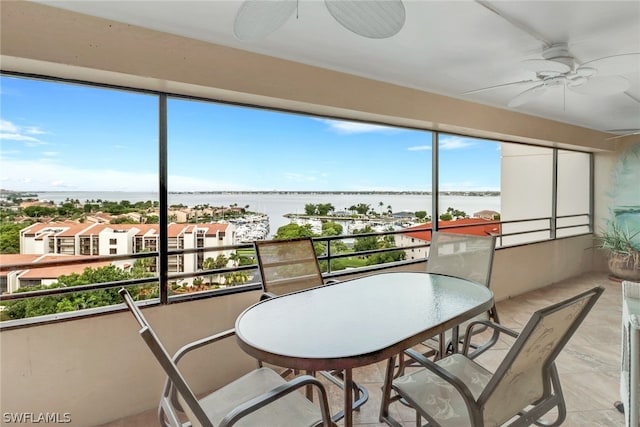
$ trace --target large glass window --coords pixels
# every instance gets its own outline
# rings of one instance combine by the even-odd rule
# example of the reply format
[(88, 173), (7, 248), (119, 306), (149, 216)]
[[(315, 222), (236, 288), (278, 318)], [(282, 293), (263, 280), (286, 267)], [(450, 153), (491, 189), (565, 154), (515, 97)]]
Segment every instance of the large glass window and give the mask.
[[(192, 289), (195, 280), (203, 290), (257, 281), (254, 270), (242, 277), (234, 274), (215, 275), (205, 272), (212, 269), (252, 263), (252, 250), (215, 250), (215, 246), (249, 243), (261, 239), (350, 235), (389, 231), (428, 222), (431, 208), (431, 133), (422, 131), (211, 103), (171, 98), (168, 105), (169, 175), (168, 184), (171, 221), (194, 223), (208, 234), (215, 228), (225, 236), (217, 242), (205, 238), (201, 260), (185, 255), (183, 264), (185, 271), (203, 272), (201, 276), (186, 278), (172, 284), (175, 290)], [(395, 247), (395, 238), (353, 237), (318, 245), (319, 255), (343, 255), (331, 263), (331, 271), (389, 261), (397, 261), (406, 256), (404, 251), (356, 257), (345, 256), (351, 252)], [(326, 262), (321, 262), (324, 271), (329, 271)]]
[[(158, 295), (157, 272), (152, 266), (156, 259), (132, 259), (127, 256), (142, 250), (134, 245), (136, 236), (158, 235), (158, 97), (133, 92), (39, 80), (1, 76), (2, 94), (0, 179), (2, 190), (2, 264), (34, 263), (35, 265), (4, 273), (2, 291), (14, 294), (29, 291), (72, 287), (76, 289), (113, 281), (145, 278), (155, 281), (135, 289), (146, 298)], [(121, 302), (116, 289), (100, 289), (47, 297), (3, 303), (1, 315), (4, 320), (95, 308)], [(43, 268), (37, 267), (57, 262), (67, 263)]]
[(502, 226), (502, 244), (507, 245), (544, 240), (550, 238), (550, 232), (552, 228), (553, 182), (554, 165), (553, 158), (553, 149), (541, 147), (504, 143), (502, 147), (502, 177), (501, 181), (502, 209), (501, 219), (505, 222)]
[(438, 134), (438, 227), (443, 230), (464, 229), (466, 233), (500, 234), (500, 225), (496, 222), (500, 221), (502, 208), (501, 199), (501, 146), (500, 142), (447, 134)]
[(564, 150), (558, 150), (557, 165), (557, 227), (556, 236), (561, 237), (590, 232), (590, 217), (589, 219), (591, 195), (590, 181), (591, 157), (588, 153), (576, 152)]
[[(139, 299), (164, 300), (164, 293), (177, 300), (185, 293), (214, 291), (218, 295), (259, 282), (251, 243), (256, 240), (313, 236), (323, 272), (332, 274), (389, 263), (424, 261), (434, 221), (440, 229), (465, 228), (466, 232), (500, 234), (500, 246), (519, 244), (590, 232), (591, 154), (367, 123), (333, 119), (126, 90), (2, 75), (0, 176), (2, 192), (0, 201), (1, 265), (22, 265), (0, 274), (0, 316), (5, 320), (96, 308), (121, 302), (113, 282), (128, 284)], [(17, 293), (46, 289), (56, 294), (17, 300)], [(166, 120), (158, 114), (167, 99)], [(62, 288), (74, 288), (74, 293), (61, 293)], [(168, 229), (159, 230), (166, 217)], [(158, 284), (166, 276), (166, 289)]]

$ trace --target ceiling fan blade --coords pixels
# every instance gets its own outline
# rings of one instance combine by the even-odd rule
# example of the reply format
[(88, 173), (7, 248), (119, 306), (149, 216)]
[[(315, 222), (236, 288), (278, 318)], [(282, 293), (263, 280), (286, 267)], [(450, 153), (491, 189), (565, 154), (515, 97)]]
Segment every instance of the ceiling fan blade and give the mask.
[(525, 84), (538, 83), (541, 81), (537, 80), (521, 80), (523, 81), (512, 82), (496, 85), (468, 91), (462, 93), (463, 95), (477, 93), (481, 92), (509, 86), (516, 85)]
[(542, 59), (531, 59), (529, 60), (522, 61), (522, 67), (530, 71), (533, 71), (537, 73), (556, 73), (561, 74), (569, 72), (572, 67), (564, 63), (552, 60)]
[(621, 54), (592, 60), (581, 65), (578, 69), (585, 67), (593, 68), (597, 70), (597, 75), (602, 76), (617, 75), (635, 72), (640, 72), (640, 53), (631, 53), (627, 54)]
[(625, 92), (630, 86), (630, 82), (625, 78), (621, 76), (596, 76), (587, 79), (587, 81), (583, 84), (575, 86), (568, 86), (573, 91), (587, 95), (610, 95)]
[(621, 136), (637, 134), (640, 134), (640, 128), (634, 128), (630, 129), (614, 129), (606, 130), (606, 132), (611, 133), (619, 134)]
[(508, 102), (508, 107), (517, 107), (525, 104), (530, 102), (534, 100), (540, 96), (546, 91), (547, 87), (542, 83), (538, 85), (526, 90), (515, 97)]
[(325, 0), (325, 5), (332, 16), (343, 26), (347, 29), (355, 33), (364, 37), (378, 39), (387, 38), (392, 36), (399, 32), (404, 25), (406, 16), (404, 6), (401, 0)]
[(298, 0), (245, 0), (238, 11), (234, 24), (234, 33), (237, 38), (241, 40), (258, 40), (267, 36), (282, 26), (297, 8)]
[(616, 135), (605, 139), (608, 140), (606, 141), (622, 138), (629, 136), (636, 135), (640, 135), (640, 129), (617, 129), (613, 130), (608, 130), (605, 132), (614, 133), (618, 135)]

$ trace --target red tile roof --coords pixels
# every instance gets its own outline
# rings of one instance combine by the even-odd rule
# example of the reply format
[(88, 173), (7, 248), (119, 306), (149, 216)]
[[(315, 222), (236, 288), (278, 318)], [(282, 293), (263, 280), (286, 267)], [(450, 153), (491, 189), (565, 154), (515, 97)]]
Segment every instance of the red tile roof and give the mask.
[[(500, 233), (500, 224), (495, 222), (479, 218), (466, 218), (462, 219), (449, 221), (440, 221), (439, 224), (440, 231), (449, 233), (478, 235), (496, 235)], [(406, 228), (407, 232), (402, 235), (427, 241), (431, 241), (431, 233), (432, 223), (426, 223), (413, 227)]]
[[(96, 268), (106, 266), (112, 264), (108, 261), (89, 261), (94, 257), (86, 256), (80, 256), (47, 254), (42, 255), (30, 254), (26, 255), (20, 254), (3, 254), (0, 260), (0, 264), (5, 265), (29, 263), (37, 264), (40, 262), (45, 262), (67, 260), (74, 260), (87, 259), (87, 263), (62, 266), (56, 266), (30, 269), (26, 268), (21, 269), (20, 279), (41, 279), (56, 278), (62, 275), (67, 275), (73, 273), (82, 273), (86, 267)], [(7, 276), (8, 272), (1, 272), (0, 276)]]

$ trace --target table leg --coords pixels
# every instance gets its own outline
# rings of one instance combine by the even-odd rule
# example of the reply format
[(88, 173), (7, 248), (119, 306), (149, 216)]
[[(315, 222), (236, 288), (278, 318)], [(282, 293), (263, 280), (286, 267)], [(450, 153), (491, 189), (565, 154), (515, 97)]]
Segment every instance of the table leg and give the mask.
[[(305, 393), (308, 400), (313, 401), (313, 386), (311, 385), (307, 385), (306, 388), (306, 393)], [(306, 375), (315, 376), (315, 372), (313, 371), (305, 371), (305, 373)]]
[(459, 325), (456, 325), (452, 330), (452, 338), (451, 342), (452, 346), (452, 353), (458, 353), (459, 351)]
[(384, 384), (382, 390), (382, 399), (380, 409), (379, 420), (386, 423), (391, 426), (396, 427), (402, 427), (402, 425), (389, 414), (389, 407), (392, 402), (399, 400), (399, 396), (391, 397), (392, 387), (392, 382), (395, 377), (394, 374), (396, 357), (394, 356), (388, 359)]
[(345, 369), (344, 372), (344, 427), (351, 427), (353, 424), (353, 386), (352, 369)]

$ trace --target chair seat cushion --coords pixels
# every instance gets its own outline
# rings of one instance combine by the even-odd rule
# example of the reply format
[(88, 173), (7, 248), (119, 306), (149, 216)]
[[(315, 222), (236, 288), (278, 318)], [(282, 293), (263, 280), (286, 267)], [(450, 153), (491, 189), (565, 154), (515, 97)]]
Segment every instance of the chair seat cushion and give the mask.
[[(393, 381), (393, 388), (416, 408), (420, 408), (444, 427), (453, 426), (459, 427), (464, 426), (472, 426), (464, 400), (452, 385), (427, 369), (421, 369), (417, 371), (399, 378)], [(454, 354), (435, 362), (440, 366), (461, 380), (470, 390), (476, 400), (493, 374), (471, 360), (460, 354)]]
[[(219, 425), (221, 420), (233, 409), (243, 403), (286, 382), (280, 375), (268, 368), (259, 368), (241, 377), (200, 400), (201, 405), (215, 426)], [(243, 418), (234, 426), (243, 427), (260, 427), (311, 426), (321, 424), (322, 418), (319, 408), (307, 399), (303, 394), (296, 390)]]

